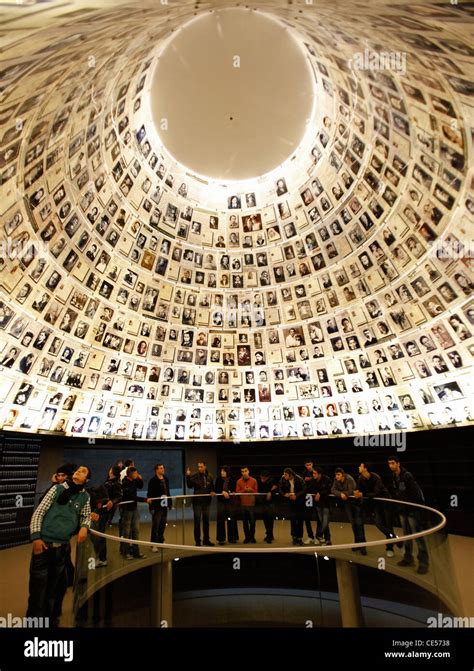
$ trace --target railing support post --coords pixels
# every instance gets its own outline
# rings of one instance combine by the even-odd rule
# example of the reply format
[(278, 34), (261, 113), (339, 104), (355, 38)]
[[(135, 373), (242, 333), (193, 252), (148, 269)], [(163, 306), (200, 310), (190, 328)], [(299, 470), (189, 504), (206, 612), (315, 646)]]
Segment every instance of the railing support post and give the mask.
[(343, 627), (363, 627), (364, 623), (359, 588), (358, 574), (356, 565), (345, 560), (340, 559), (336, 559), (336, 569), (340, 607), (342, 624)]
[(151, 589), (150, 622), (151, 627), (165, 628), (172, 627), (173, 603), (172, 564), (172, 560), (164, 560), (152, 566)]

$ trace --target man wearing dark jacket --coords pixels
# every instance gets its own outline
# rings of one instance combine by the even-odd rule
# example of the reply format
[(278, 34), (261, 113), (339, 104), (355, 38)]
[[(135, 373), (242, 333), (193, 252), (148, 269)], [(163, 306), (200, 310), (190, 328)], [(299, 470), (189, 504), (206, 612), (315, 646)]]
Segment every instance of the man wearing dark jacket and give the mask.
[(261, 494), (265, 494), (265, 496), (259, 496), (257, 502), (258, 506), (262, 513), (262, 516), (265, 528), (265, 534), (264, 542), (271, 544), (275, 538), (273, 533), (275, 513), (274, 508), (274, 500), (275, 496), (278, 496), (278, 486), (274, 479), (270, 475), (268, 471), (265, 470), (260, 473), (260, 476), (257, 482), (258, 486), (258, 492)]
[(290, 527), (293, 545), (303, 545), (303, 529), (304, 507), (304, 482), (302, 478), (294, 473), (291, 468), (285, 468), (279, 484), (280, 493), (283, 499), (287, 504), (287, 514), (290, 520)]
[[(168, 509), (172, 508), (172, 500), (170, 496), (169, 480), (165, 475), (165, 466), (161, 463), (157, 463), (154, 468), (155, 476), (151, 478), (148, 484), (147, 499), (152, 515), (151, 542), (156, 543), (165, 543), (164, 535), (166, 527)], [(151, 552), (159, 552), (159, 548), (154, 546)]]
[(208, 473), (205, 462), (202, 461), (197, 463), (198, 471), (192, 475), (189, 467), (186, 471), (186, 479), (187, 487), (192, 489), (196, 498), (193, 498), (194, 528), (194, 537), (196, 546), (201, 546), (201, 519), (202, 517), (203, 535), (203, 545), (208, 546), (214, 546), (209, 537), (209, 510), (215, 490), (212, 476)]
[[(388, 457), (388, 465), (392, 475), (391, 486), (391, 491), (394, 499), (404, 502), (423, 504), (424, 500), (423, 492), (418, 484), (412, 474), (400, 465), (400, 460), (395, 456)], [(425, 526), (422, 521), (421, 510), (414, 507), (406, 506), (399, 506), (399, 513), (402, 524), (403, 532), (406, 535), (423, 531)], [(416, 539), (418, 547), (418, 564), (417, 573), (424, 574), (428, 572), (429, 564), (428, 552), (425, 539), (422, 537)], [(401, 566), (410, 566), (414, 565), (413, 549), (413, 540), (407, 540), (404, 545), (404, 558), (397, 563)]]
[(311, 480), (306, 483), (306, 494), (310, 494), (313, 500), (313, 506), (316, 510), (317, 520), (316, 537), (314, 541), (314, 545), (332, 545), (331, 540), (329, 524), (330, 511), (329, 508), (329, 496), (331, 492), (331, 481), (329, 477), (324, 474), (320, 466), (313, 466), (312, 472), (313, 476)]
[[(335, 469), (335, 476), (331, 490), (331, 493), (339, 499), (350, 523), (354, 534), (354, 543), (362, 543), (366, 542), (363, 522), (361, 503), (353, 497), (356, 486), (354, 479), (340, 467)], [(362, 555), (367, 555), (367, 549), (363, 547), (361, 548), (352, 548), (353, 551), (360, 551)]]
[[(314, 535), (312, 526), (312, 522), (314, 518), (315, 508), (311, 506), (305, 506), (305, 514), (304, 518), (305, 526), (308, 537), (304, 544), (314, 544)], [(313, 462), (308, 460), (305, 464), (305, 469), (301, 477), (302, 477), (306, 487), (308, 483), (312, 480), (313, 476)]]
[[(91, 508), (95, 518), (91, 527), (102, 533), (106, 533), (108, 524), (113, 518), (117, 505), (122, 499), (122, 488), (120, 482), (120, 467), (116, 465), (109, 469), (108, 476), (104, 484), (89, 491), (91, 498)], [(96, 552), (97, 558), (95, 565), (96, 568), (107, 566), (107, 548), (106, 539), (98, 536), (92, 535), (92, 541)]]
[[(139, 537), (139, 512), (137, 508), (137, 503), (138, 499), (137, 490), (143, 489), (143, 481), (135, 466), (128, 466), (126, 476), (122, 479), (122, 498), (123, 502), (120, 506), (120, 513), (121, 519), (120, 524), (122, 537), (137, 541)], [(133, 544), (122, 542), (120, 545), (120, 553), (126, 559), (142, 558), (146, 556), (141, 553), (137, 544)]]
[[(383, 535), (388, 539), (396, 537), (392, 526), (390, 505), (381, 501), (374, 501), (375, 497), (380, 498), (390, 498), (390, 495), (381, 478), (378, 474), (372, 471), (370, 464), (362, 461), (359, 467), (359, 477), (357, 481), (357, 488), (354, 492), (354, 496), (361, 501), (366, 501), (365, 511), (374, 517), (374, 521), (376, 526)], [(393, 545), (386, 545), (386, 552), (388, 557), (394, 557)]]
[(56, 608), (60, 613), (60, 604), (55, 603), (56, 590), (65, 570), (65, 563), (71, 537), (77, 533), (77, 542), (81, 543), (86, 540), (89, 527), (91, 511), (89, 494), (83, 488), (91, 475), (88, 466), (79, 466), (70, 479), (49, 489), (33, 514), (30, 526), (32, 549), (27, 617), (52, 617)]

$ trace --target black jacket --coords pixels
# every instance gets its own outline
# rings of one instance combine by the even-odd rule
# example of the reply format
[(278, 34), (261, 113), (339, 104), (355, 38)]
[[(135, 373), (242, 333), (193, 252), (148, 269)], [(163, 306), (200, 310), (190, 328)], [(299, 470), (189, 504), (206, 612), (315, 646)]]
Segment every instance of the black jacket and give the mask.
[[(271, 494), (270, 500), (268, 501), (266, 496), (259, 496), (257, 499), (257, 504), (264, 505), (268, 505), (272, 504), (275, 500), (279, 498), (279, 487), (277, 482), (270, 476), (264, 484), (260, 479), (257, 479), (258, 487), (258, 492), (264, 494)], [(275, 487), (274, 491), (271, 487)]]
[[(213, 477), (206, 471), (204, 475), (198, 472), (186, 477), (186, 481), (187, 487), (194, 490), (192, 494), (198, 495), (209, 494), (215, 491)], [(200, 497), (192, 500), (193, 505), (210, 504), (212, 500), (212, 496), (198, 496)]]
[(296, 500), (293, 501), (285, 497), (284, 495), (291, 492), (290, 481), (282, 477), (280, 481), (279, 486), (280, 493), (286, 502), (292, 505), (304, 505), (304, 491), (305, 489), (304, 484), (304, 480), (299, 476), (295, 474), (294, 479), (294, 493), (296, 496)]
[[(220, 476), (218, 476), (215, 481), (215, 494), (222, 494), (225, 481), (225, 479)], [(228, 482), (227, 491), (230, 493), (235, 493), (236, 489), (236, 483), (237, 481), (235, 477), (231, 475)], [(217, 501), (218, 505), (225, 504), (230, 502), (235, 503), (239, 503), (235, 499), (239, 497), (232, 497), (228, 499), (222, 496), (218, 496)]]
[(331, 493), (332, 482), (330, 478), (325, 474), (321, 474), (321, 478), (318, 480), (314, 478), (306, 483), (306, 493), (313, 494), (319, 493), (320, 497), (319, 501), (314, 500), (314, 505), (317, 505), (327, 507), (329, 506), (329, 497)]
[(424, 501), (424, 497), (423, 492), (411, 473), (401, 466), (399, 478), (393, 472), (392, 474), (391, 487), (390, 487), (393, 498), (402, 501), (422, 504)]
[(117, 504), (122, 500), (122, 485), (118, 477), (114, 479), (108, 479), (104, 484), (107, 491), (108, 500), (111, 500), (114, 505), (109, 512), (113, 512), (116, 508)]
[[(148, 484), (147, 494), (147, 498), (154, 498), (165, 496), (170, 496), (169, 479), (165, 476), (161, 479), (155, 475), (150, 480)], [(162, 507), (172, 508), (172, 499), (168, 497), (166, 505), (162, 505), (162, 500), (154, 500), (149, 505), (151, 510), (158, 510), (164, 508)]]
[(137, 502), (139, 498), (136, 491), (143, 488), (143, 481), (140, 477), (133, 480), (131, 480), (126, 476), (122, 481), (122, 501), (131, 501), (131, 503), (125, 503), (120, 506), (121, 510), (132, 511), (137, 509)]
[(364, 498), (372, 498), (377, 497), (386, 498), (390, 498), (390, 495), (381, 478), (376, 472), (370, 472), (370, 476), (368, 479), (360, 475), (357, 481), (357, 489), (363, 494)]

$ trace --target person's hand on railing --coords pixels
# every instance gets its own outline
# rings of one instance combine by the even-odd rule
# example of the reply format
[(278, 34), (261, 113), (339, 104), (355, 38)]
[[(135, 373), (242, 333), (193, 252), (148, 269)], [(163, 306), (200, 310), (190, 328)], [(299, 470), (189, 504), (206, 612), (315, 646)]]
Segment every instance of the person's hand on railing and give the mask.
[(343, 492), (340, 494), (340, 498), (345, 501), (346, 499), (347, 501), (349, 497)]
[(316, 502), (319, 502), (321, 497), (319, 492), (315, 494), (314, 493), (314, 498)]
[(91, 521), (96, 522), (98, 521), (100, 517), (98, 513), (94, 512), (91, 512)]
[[(77, 543), (79, 544), (85, 542), (87, 538), (88, 529), (85, 527), (81, 527), (81, 528), (78, 533), (77, 538)], [(92, 519), (92, 514), (91, 517)]]
[(271, 492), (268, 492), (266, 495), (266, 499), (267, 501), (271, 501)]
[(227, 491), (223, 491), (222, 494), (225, 499), (229, 499), (230, 497), (228, 492)]
[(110, 499), (105, 506), (105, 507), (109, 512), (113, 506), (113, 503)]
[(358, 490), (354, 490), (353, 494), (355, 498), (360, 499), (364, 498), (363, 497), (363, 493)]

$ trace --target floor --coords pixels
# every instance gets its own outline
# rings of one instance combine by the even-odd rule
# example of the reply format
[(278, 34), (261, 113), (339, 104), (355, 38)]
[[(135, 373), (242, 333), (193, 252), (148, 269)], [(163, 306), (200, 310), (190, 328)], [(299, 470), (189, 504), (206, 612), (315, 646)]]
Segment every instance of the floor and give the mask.
[[(401, 558), (401, 551), (397, 549), (395, 559), (387, 559), (387, 568), (390, 572), (408, 578), (434, 592), (438, 586), (442, 591), (444, 582), (445, 587), (462, 586), (458, 591), (459, 616), (471, 616), (474, 612), (474, 584), (465, 580), (466, 576), (471, 575), (474, 556), (474, 539), (451, 535), (446, 546), (451, 554), (451, 559), (443, 552), (443, 557), (438, 556), (432, 563), (429, 573), (420, 579), (413, 568), (403, 569), (396, 566), (396, 562)], [(30, 544), (3, 550), (0, 554), (0, 561), (2, 569), (0, 573), (0, 592), (2, 596), (0, 608), (0, 617), (5, 617), (9, 612), (14, 616), (21, 616), (25, 614), (28, 595), (28, 571), (30, 556)], [(145, 545), (141, 550), (146, 555), (145, 559), (128, 562), (120, 562), (118, 552), (109, 552), (109, 567), (100, 570), (102, 580), (107, 578), (105, 574), (122, 573), (121, 566), (135, 568), (140, 564), (144, 565), (158, 561), (160, 554), (152, 554)], [(337, 556), (376, 567), (380, 557), (385, 556), (383, 546), (370, 548), (366, 558), (346, 551), (338, 551)], [(350, 542), (349, 530), (345, 524), (333, 524), (331, 527), (333, 543)], [(272, 548), (289, 546), (287, 522), (276, 523), (276, 542)], [(63, 610), (62, 626), (71, 626), (72, 590), (68, 590), (65, 600)], [(380, 539), (380, 534), (370, 526), (366, 526), (367, 541)], [(251, 546), (231, 546), (234, 552), (239, 548), (270, 548), (259, 539), (258, 544)], [(141, 525), (141, 540), (148, 540), (149, 536), (148, 525)], [(166, 538), (169, 543), (176, 542), (171, 529)], [(257, 522), (257, 539), (264, 533)], [(191, 524), (187, 523), (186, 537), (191, 536)], [(448, 561), (451, 565), (455, 580), (449, 579), (450, 574)], [(319, 554), (330, 554), (327, 549)], [(187, 542), (192, 545), (187, 537)]]

